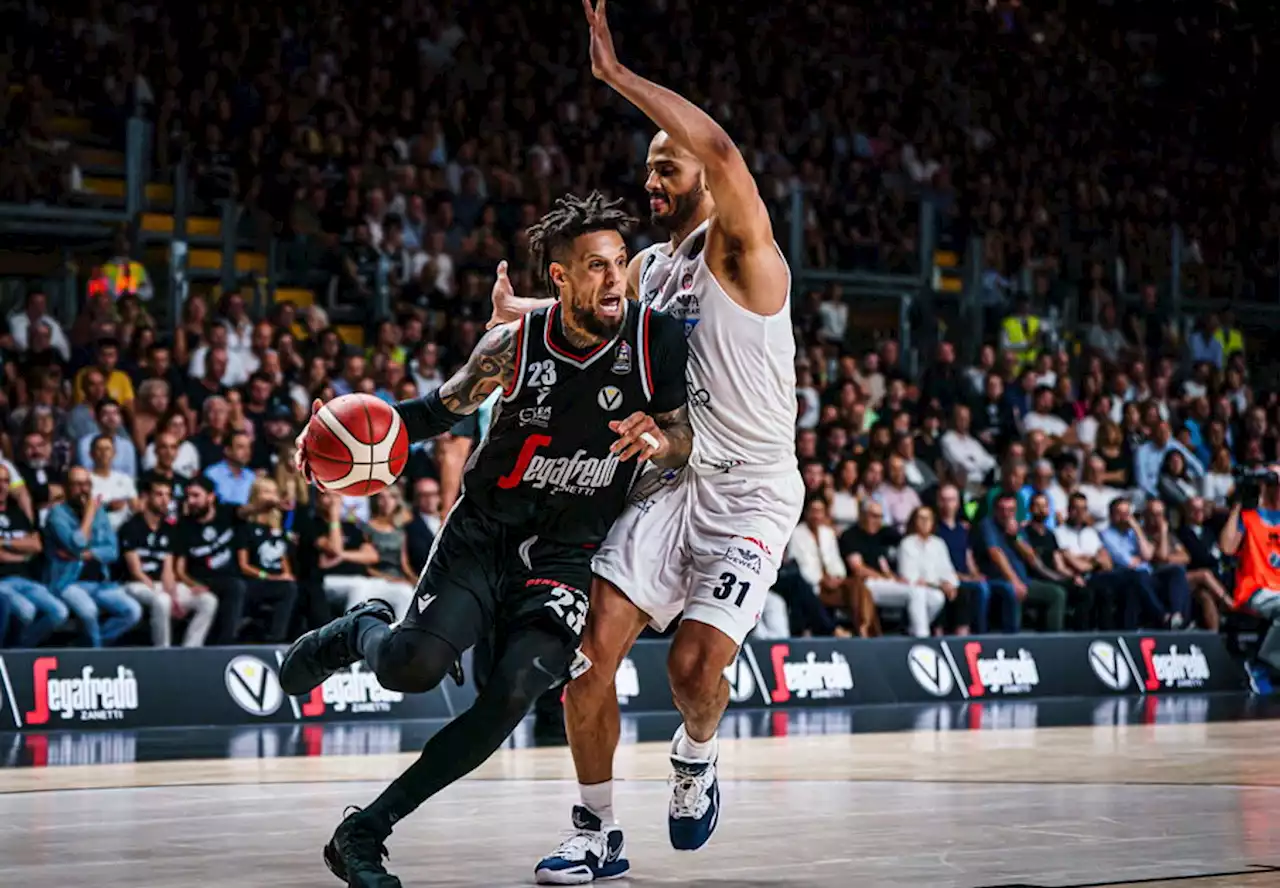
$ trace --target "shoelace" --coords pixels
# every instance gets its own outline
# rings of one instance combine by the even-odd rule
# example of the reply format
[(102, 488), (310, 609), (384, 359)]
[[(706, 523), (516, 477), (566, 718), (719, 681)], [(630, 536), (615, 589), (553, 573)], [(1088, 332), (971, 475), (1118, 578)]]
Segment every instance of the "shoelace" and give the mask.
[[(385, 872), (381, 860), (390, 858), (389, 852), (384, 842), (376, 837), (371, 831), (357, 823), (353, 828), (345, 832), (339, 842), (339, 850), (344, 857), (355, 857), (372, 866), (376, 871)], [(344, 812), (344, 818), (363, 810), (356, 807), (349, 807)]]
[(608, 855), (607, 833), (580, 829), (568, 835), (561, 843), (554, 856), (569, 860), (578, 859), (569, 855), (577, 855), (583, 857), (589, 852), (594, 853), (600, 860), (604, 860)]
[(669, 779), (674, 791), (670, 809), (671, 815), (678, 818), (690, 818), (697, 819), (703, 815), (709, 805), (709, 799), (705, 791), (710, 784), (711, 769), (709, 768), (699, 773), (687, 773), (678, 771)]

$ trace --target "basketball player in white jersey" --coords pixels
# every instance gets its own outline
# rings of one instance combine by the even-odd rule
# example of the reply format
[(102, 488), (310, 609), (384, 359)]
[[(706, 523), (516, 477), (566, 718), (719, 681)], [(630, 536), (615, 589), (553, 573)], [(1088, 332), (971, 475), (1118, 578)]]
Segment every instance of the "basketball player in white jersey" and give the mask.
[[(689, 409), (694, 435), (688, 469), (676, 471), (653, 469), (639, 481), (631, 504), (593, 560), (594, 581), (582, 651), (587, 661), (565, 694), (567, 728), (583, 800), (573, 811), (574, 833), (535, 868), (539, 883), (576, 884), (621, 876), (629, 869), (612, 805), (612, 763), (621, 728), (614, 683), (617, 667), (647, 623), (661, 630), (683, 612), (667, 662), (673, 698), (684, 719), (672, 742), (673, 794), (669, 808), (669, 837), (676, 850), (697, 850), (710, 838), (719, 817), (716, 732), (730, 694), (723, 672), (756, 622), (802, 508), (803, 490), (795, 454), (795, 348), (789, 308), (790, 275), (753, 177), (737, 147), (715, 121), (686, 99), (625, 69), (615, 55), (602, 1), (583, 0), (591, 34), (592, 72), (642, 110), (661, 130), (649, 146), (647, 184), (652, 218), (670, 231), (671, 241), (642, 251), (629, 264), (628, 295), (683, 319), (689, 339)], [(538, 300), (515, 299), (502, 266), (494, 289), (495, 323), (538, 306)]]

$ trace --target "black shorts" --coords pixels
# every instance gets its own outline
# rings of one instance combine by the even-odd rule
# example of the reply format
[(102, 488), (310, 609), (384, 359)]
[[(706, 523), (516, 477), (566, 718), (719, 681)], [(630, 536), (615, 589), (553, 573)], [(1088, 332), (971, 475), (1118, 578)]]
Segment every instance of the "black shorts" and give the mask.
[(542, 540), (536, 533), (504, 524), (464, 497), (458, 502), (439, 532), (402, 627), (431, 633), (446, 640), (461, 653), (483, 638), (499, 641), (515, 629), (535, 622), (563, 636), (567, 645), (577, 647), (586, 620), (594, 548)]

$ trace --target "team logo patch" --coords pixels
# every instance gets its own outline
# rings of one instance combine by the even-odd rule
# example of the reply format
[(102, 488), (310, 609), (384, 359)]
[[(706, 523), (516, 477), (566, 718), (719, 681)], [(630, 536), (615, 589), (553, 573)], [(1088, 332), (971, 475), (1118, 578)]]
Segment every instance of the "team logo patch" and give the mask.
[(622, 393), (617, 387), (610, 385), (604, 387), (599, 391), (597, 401), (600, 407), (607, 411), (615, 411), (621, 406), (623, 398)]
[(762, 558), (759, 553), (736, 546), (729, 546), (725, 553), (725, 559), (733, 564), (759, 574), (762, 568)]
[(629, 344), (625, 342), (620, 342), (616, 350), (611, 372), (617, 375), (626, 375), (630, 373), (632, 365), (631, 360), (631, 350)]
[(543, 428), (547, 428), (550, 422), (552, 409), (548, 406), (537, 406), (520, 409), (517, 417), (520, 425), (525, 426), (531, 425)]
[(686, 272), (681, 281), (681, 289), (689, 289), (693, 286), (694, 278), (692, 272)]

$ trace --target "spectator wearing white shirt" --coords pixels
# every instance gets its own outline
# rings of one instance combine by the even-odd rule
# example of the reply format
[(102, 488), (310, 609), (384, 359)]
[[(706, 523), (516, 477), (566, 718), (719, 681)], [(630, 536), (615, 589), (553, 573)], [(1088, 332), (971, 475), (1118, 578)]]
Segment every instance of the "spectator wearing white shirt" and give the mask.
[(30, 344), (30, 332), (33, 327), (42, 324), (48, 329), (51, 347), (66, 361), (70, 360), (71, 354), (68, 340), (58, 321), (47, 313), (47, 297), (42, 291), (36, 290), (27, 294), (23, 311), (9, 315), (8, 320), (8, 328), (17, 350), (26, 353)]
[(890, 564), (889, 536), (884, 531), (884, 507), (872, 497), (861, 504), (859, 523), (842, 534), (838, 542), (850, 575), (860, 580), (869, 592), (877, 607), (905, 609), (909, 633), (916, 637), (928, 637), (932, 624), (945, 604), (945, 597), (940, 591), (908, 582), (897, 573)]
[(986, 477), (997, 465), (996, 459), (979, 440), (970, 434), (971, 416), (969, 408), (964, 405), (956, 405), (952, 412), (952, 428), (942, 435), (940, 442), (943, 458), (956, 474), (965, 480), (966, 488), (978, 489)]
[[(926, 506), (921, 506), (912, 513), (907, 524), (907, 533), (898, 546), (898, 572), (905, 581), (916, 587), (924, 587), (927, 591), (926, 605), (932, 622), (944, 606), (951, 602), (960, 615), (968, 615), (972, 609), (968, 589), (961, 589), (958, 575), (953, 565), (948, 548), (943, 540), (934, 534), (935, 520), (933, 510)], [(968, 634), (969, 619), (963, 617), (956, 629), (958, 635)]]
[(1023, 416), (1022, 423), (1024, 432), (1041, 431), (1051, 439), (1061, 442), (1068, 438), (1070, 431), (1069, 425), (1054, 412), (1055, 395), (1051, 387), (1042, 385), (1035, 390), (1033, 409)]
[(848, 303), (844, 299), (839, 285), (832, 285), (827, 294), (827, 298), (818, 307), (819, 328), (817, 334), (820, 340), (831, 343), (841, 343), (844, 339), (848, 321), (849, 309)]
[(1209, 470), (1201, 480), (1201, 493), (1204, 498), (1215, 510), (1224, 511), (1228, 510), (1228, 500), (1235, 488), (1235, 481), (1232, 471), (1230, 452), (1226, 447), (1220, 447), (1214, 452)]
[(229, 388), (240, 385), (247, 381), (251, 371), (247, 370), (246, 355), (250, 354), (247, 349), (243, 351), (230, 349), (228, 345), (228, 327), (215, 323), (207, 328), (208, 343), (199, 347), (192, 355), (188, 365), (188, 375), (193, 379), (201, 379), (205, 377), (206, 361), (211, 354), (215, 355), (215, 368), (222, 359), (217, 356), (225, 355), (225, 368), (218, 382)]
[(138, 461), (136, 448), (131, 438), (123, 426), (123, 414), (118, 403), (108, 398), (105, 398), (98, 403), (96, 414), (97, 422), (97, 430), (81, 438), (77, 445), (77, 461), (80, 466), (89, 467), (93, 465), (92, 447), (98, 436), (106, 435), (113, 443), (113, 459), (112, 468), (132, 478), (136, 478), (138, 471)]
[(424, 396), (438, 389), (443, 383), (445, 378), (439, 363), (440, 359), (439, 346), (434, 342), (424, 341), (416, 351), (415, 357), (411, 359), (409, 368), (411, 376), (417, 385), (420, 396)]
[(244, 298), (237, 292), (231, 292), (225, 298), (223, 316), (218, 323), (228, 331), (226, 346), (232, 354), (246, 354), (250, 352), (254, 323), (247, 313)]
[(1085, 498), (1089, 515), (1093, 521), (1106, 521), (1112, 501), (1124, 494), (1124, 490), (1108, 485), (1103, 479), (1106, 469), (1106, 461), (1100, 456), (1095, 454), (1087, 459), (1082, 482), (1077, 489), (1077, 493)]
[(1090, 405), (1090, 412), (1075, 423), (1074, 428), (1075, 436), (1078, 443), (1088, 450), (1092, 450), (1096, 443), (1097, 433), (1101, 423), (1110, 419), (1112, 400), (1109, 395), (1102, 394), (1094, 398)]
[(115, 443), (110, 436), (103, 434), (94, 438), (91, 449), (93, 465), (90, 475), (93, 496), (101, 501), (112, 530), (117, 531), (138, 509), (138, 494), (134, 479), (130, 476), (112, 468), (112, 463), (115, 457)]
[[(855, 627), (859, 625), (867, 618), (863, 611), (874, 606), (862, 585), (850, 578), (840, 553), (836, 535), (830, 523), (825, 502), (820, 496), (814, 496), (806, 503), (803, 519), (793, 533), (787, 549), (790, 558), (794, 559), (801, 577), (812, 587), (822, 604), (832, 609), (846, 608)], [(835, 635), (848, 638), (852, 633), (844, 627), (837, 627)]]
[(821, 402), (819, 392), (813, 384), (812, 372), (806, 367), (798, 368), (797, 375), (796, 393), (797, 401), (797, 419), (796, 426), (800, 429), (809, 429), (816, 428), (819, 422), (821, 413)]
[(1129, 623), (1143, 593), (1140, 583), (1134, 581), (1128, 568), (1117, 569), (1099, 534), (1093, 526), (1087, 499), (1082, 493), (1072, 494), (1069, 502), (1067, 520), (1053, 531), (1055, 540), (1066, 565), (1077, 575), (1084, 577), (1093, 591), (1098, 629), (1108, 631)]

